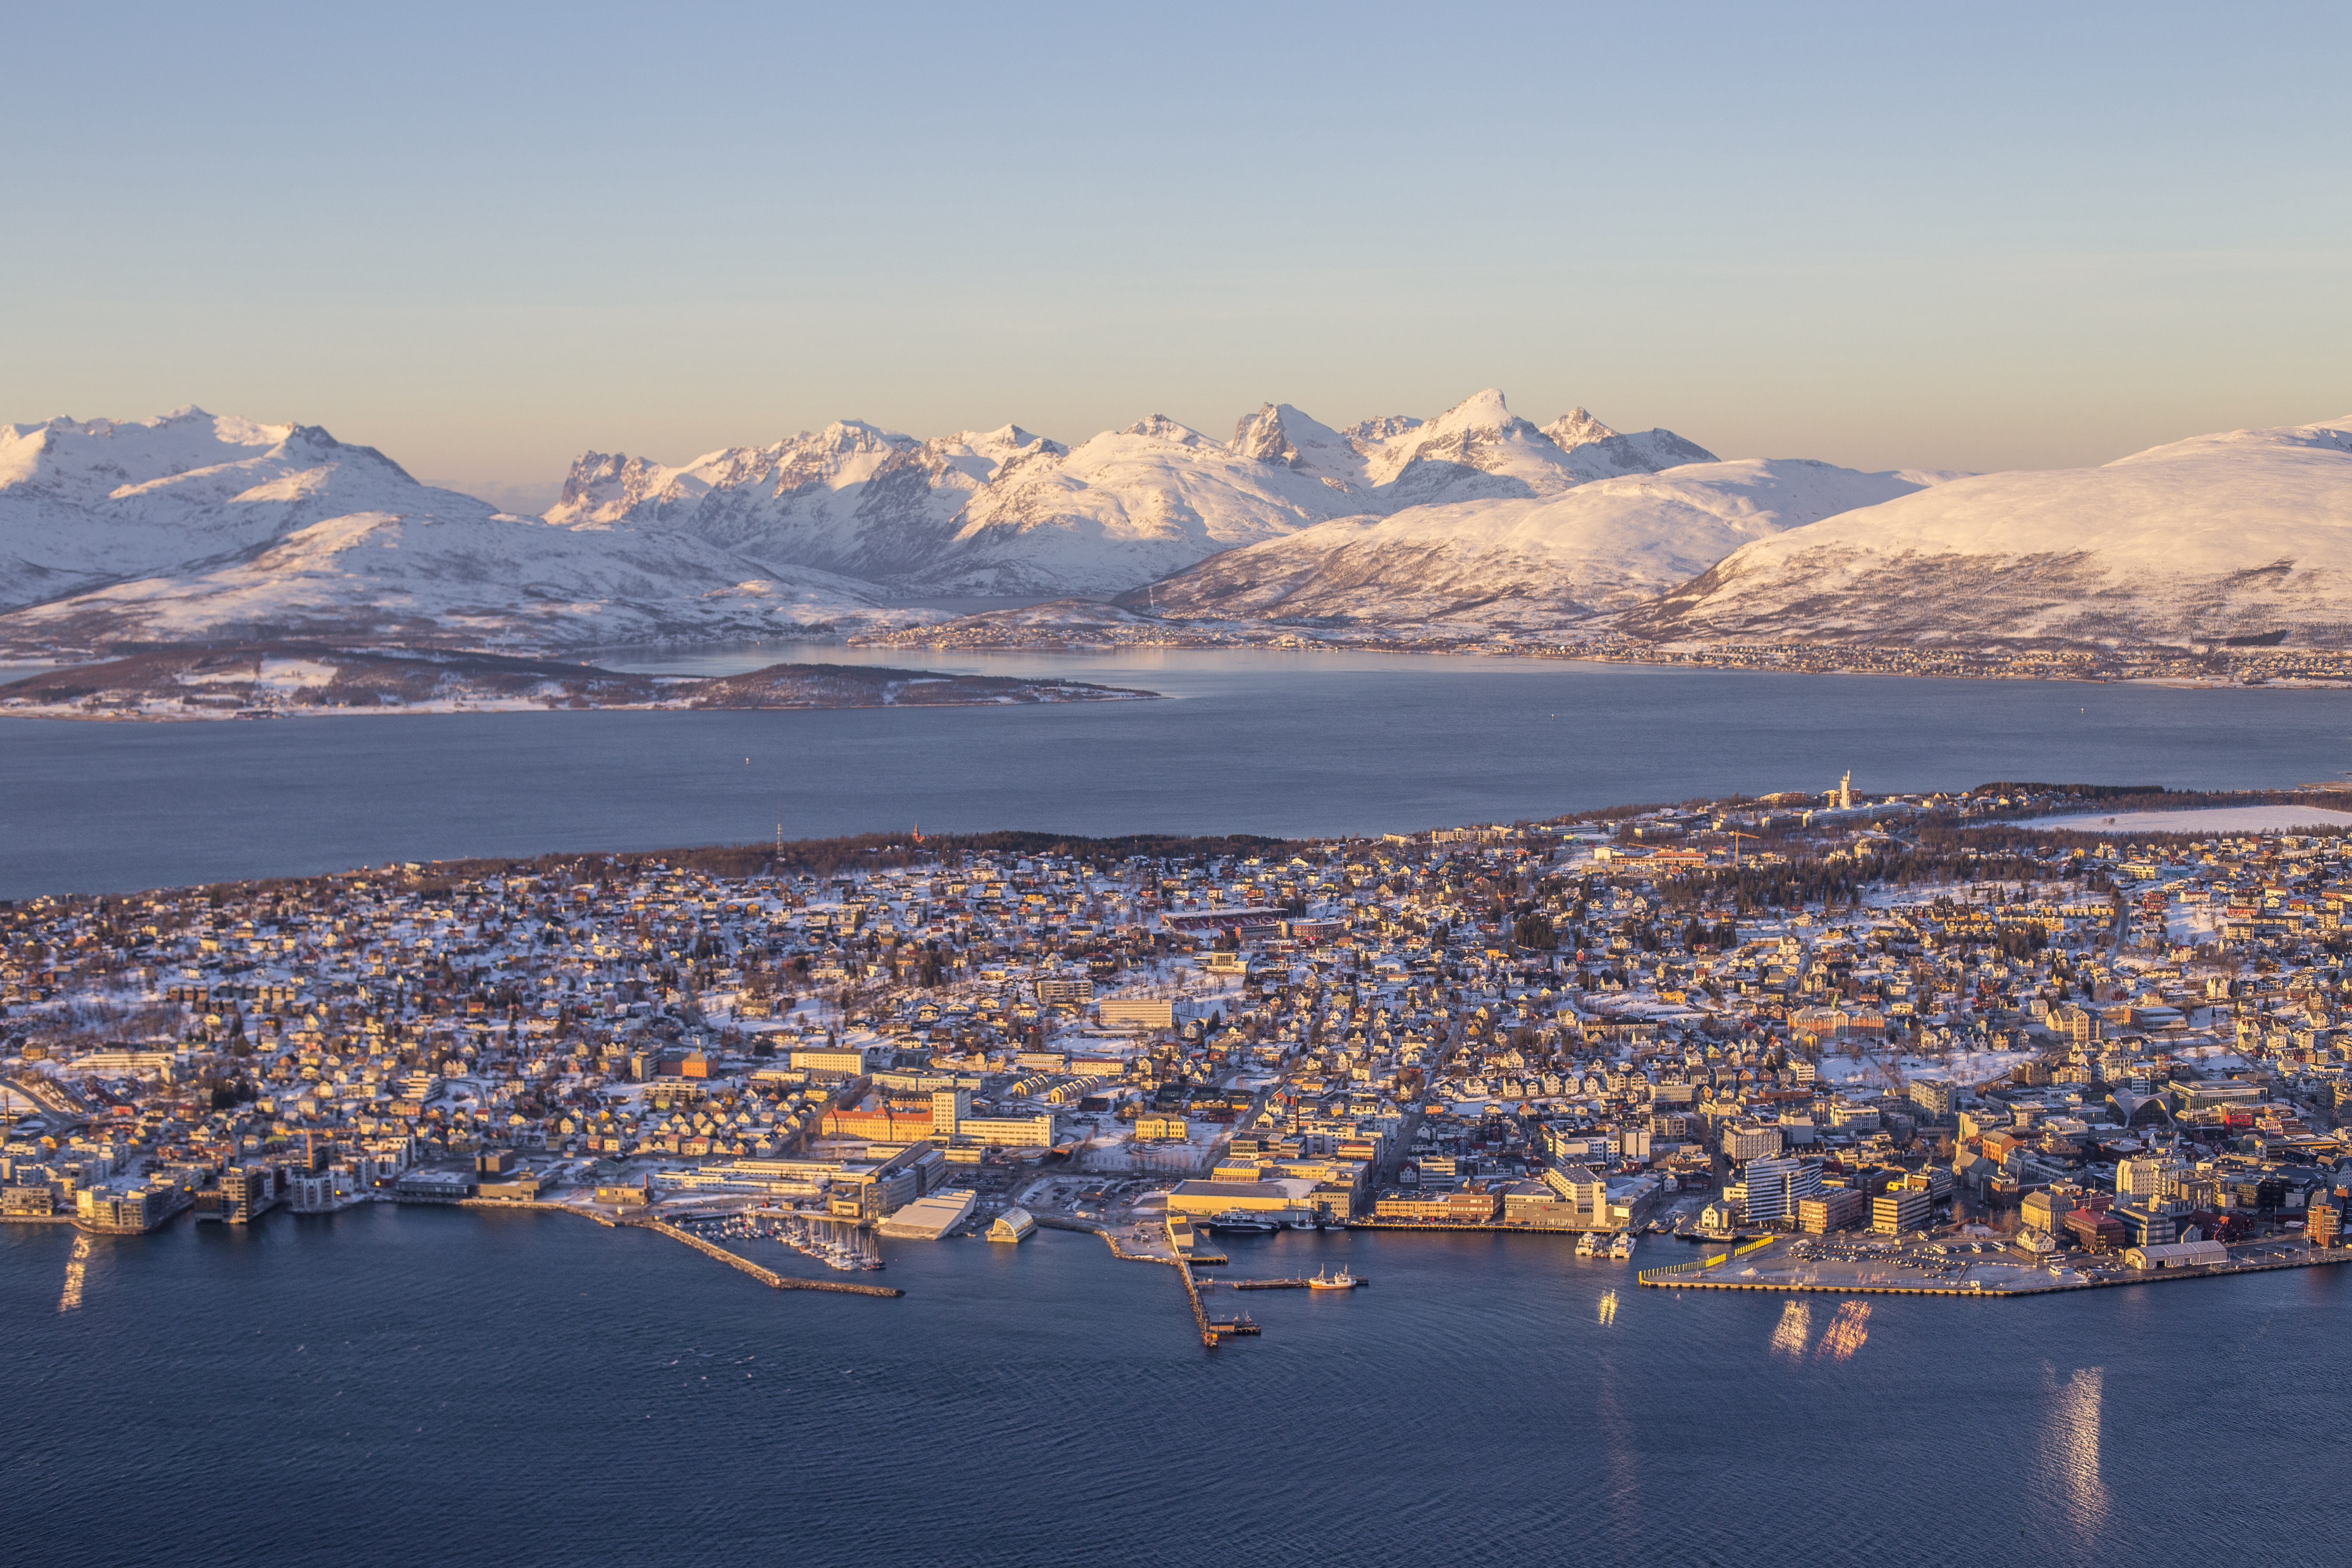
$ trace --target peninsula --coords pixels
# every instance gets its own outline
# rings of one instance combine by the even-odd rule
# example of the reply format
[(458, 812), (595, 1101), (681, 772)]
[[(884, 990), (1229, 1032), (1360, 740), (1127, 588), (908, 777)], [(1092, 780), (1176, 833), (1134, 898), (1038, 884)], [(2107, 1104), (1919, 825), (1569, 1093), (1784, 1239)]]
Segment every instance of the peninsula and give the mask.
[[(1213, 1345), (1258, 1325), (1210, 1314), (1200, 1275), (1284, 1228), (1517, 1232), (1663, 1289), (1760, 1289), (1848, 1295), (1810, 1353), (1858, 1351), (1876, 1291), (1982, 1299), (2339, 1262), (2352, 1155), (2352, 859), (2342, 794), (2188, 795), (2130, 787), (1996, 783), (1953, 794), (1872, 795), (1844, 779), (1822, 794), (1743, 796), (1330, 841), (888, 836), (637, 855), (389, 865), (337, 876), (0, 905), (0, 1092), (15, 1122), (0, 1150), (0, 1213), (107, 1235), (377, 1202), (525, 1205), (656, 1228), (783, 1289), (815, 1268), (878, 1269), (893, 1248), (967, 1235), (1015, 1244), (1039, 1226), (1098, 1232), (1118, 1256), (1175, 1268), (1194, 1330)], [(1780, 1330), (1803, 1350), (1818, 1327), (1799, 1300)], [(1349, 1274), (1234, 1284), (1352, 1289)]]

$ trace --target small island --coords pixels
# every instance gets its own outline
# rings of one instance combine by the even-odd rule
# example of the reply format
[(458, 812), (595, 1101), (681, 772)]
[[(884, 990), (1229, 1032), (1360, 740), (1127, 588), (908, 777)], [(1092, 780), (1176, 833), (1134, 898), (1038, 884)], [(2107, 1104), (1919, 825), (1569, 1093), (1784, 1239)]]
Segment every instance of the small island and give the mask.
[(779, 663), (740, 675), (679, 677), (611, 670), (586, 663), (467, 652), (299, 643), (157, 648), (27, 677), (0, 687), (0, 716), (142, 721), (251, 719), (332, 714), (629, 709), (783, 710), (968, 706), (1150, 700), (1157, 692), (1075, 681), (970, 675), (862, 665)]

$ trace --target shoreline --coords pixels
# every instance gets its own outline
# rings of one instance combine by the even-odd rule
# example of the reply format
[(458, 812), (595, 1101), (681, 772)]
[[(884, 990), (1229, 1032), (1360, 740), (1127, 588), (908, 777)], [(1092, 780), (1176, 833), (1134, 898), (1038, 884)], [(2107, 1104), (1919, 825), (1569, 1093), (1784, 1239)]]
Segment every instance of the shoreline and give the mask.
[(2127, 1278), (2100, 1279), (2067, 1282), (1968, 1289), (1955, 1287), (1727, 1280), (1677, 1277), (1665, 1270), (1643, 1270), (1636, 1282), (1645, 1288), (1673, 1290), (1694, 1289), (1764, 1291), (1798, 1294), (1932, 1296), (1960, 1299), (1996, 1300), (2157, 1284), (2200, 1279), (2221, 1278), (2352, 1263), (2352, 1248), (2339, 1248), (2298, 1258), (2141, 1271)]

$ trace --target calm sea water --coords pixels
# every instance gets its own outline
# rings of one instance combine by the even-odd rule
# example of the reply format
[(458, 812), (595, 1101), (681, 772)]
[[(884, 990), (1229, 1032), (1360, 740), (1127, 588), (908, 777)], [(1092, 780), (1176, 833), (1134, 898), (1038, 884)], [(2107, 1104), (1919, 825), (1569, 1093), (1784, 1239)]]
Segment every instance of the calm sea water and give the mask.
[(789, 656), (1092, 679), (1167, 692), (1160, 702), (921, 710), (379, 716), (244, 723), (121, 724), (0, 720), (0, 898), (50, 891), (128, 889), (407, 859), (750, 841), (878, 830), (1235, 831), (1297, 836), (1383, 832), (1741, 790), (1824, 787), (1850, 767), (1863, 789), (1956, 788), (2000, 778), (2271, 787), (2338, 776), (2352, 767), (2352, 701), (2342, 693), (1790, 676), (1472, 658), (1249, 652), (987, 658), (802, 647), (635, 660), (677, 670), (740, 668)]
[[(1094, 1238), (1045, 1232), (1023, 1246), (886, 1244), (898, 1301), (772, 1292), (668, 1241), (560, 1216), (380, 1208), (94, 1241), (79, 1308), (58, 1310), (72, 1236), (50, 1228), (0, 1227), (0, 1311), (10, 1324), (9, 1420), (0, 1429), (0, 1536), (22, 1562), (484, 1564), (1263, 1563), (1969, 1564), (2341, 1563), (2346, 1385), (2336, 1354), (2352, 1271), (2323, 1269), (2013, 1302), (1875, 1301), (1860, 1351), (1840, 1362), (1816, 1351), (1837, 1299), (1675, 1295), (1634, 1288), (1631, 1271), (1538, 1238), (1336, 1236), (1234, 1243), (1234, 1273), (1267, 1277), (1345, 1262), (1375, 1283), (1343, 1299), (1271, 1291), (1245, 1299), (1265, 1337), (1204, 1352), (1168, 1270), (1114, 1262)], [(1792, 1300), (1811, 1315), (1793, 1337), (1782, 1321)], [(1648, 1242), (1645, 1258), (1680, 1259), (1677, 1244)]]

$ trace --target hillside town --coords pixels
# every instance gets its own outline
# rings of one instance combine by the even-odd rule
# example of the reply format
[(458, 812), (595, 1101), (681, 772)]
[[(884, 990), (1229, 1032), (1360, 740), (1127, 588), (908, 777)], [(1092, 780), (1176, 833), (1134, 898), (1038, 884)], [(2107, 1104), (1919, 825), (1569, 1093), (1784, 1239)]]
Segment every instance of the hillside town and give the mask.
[(383, 1202), (536, 1207), (778, 1240), (838, 1269), (882, 1265), (882, 1246), (968, 1235), (1016, 1242), (1038, 1226), (1100, 1232), (1119, 1255), (1209, 1266), (1219, 1238), (1306, 1226), (1550, 1233), (1582, 1254), (1675, 1263), (1643, 1283), (1863, 1289), (1895, 1277), (1978, 1289), (2074, 1287), (2339, 1258), (2352, 1156), (2352, 852), (2335, 832), (2096, 835), (2034, 825), (2090, 799), (2079, 788), (2006, 784), (1955, 795), (1868, 795), (1847, 778), (1823, 794), (1749, 797), (1339, 841), (881, 837), (641, 856), (385, 866), (339, 876), (2, 905), (0, 1215), (113, 1234)]

